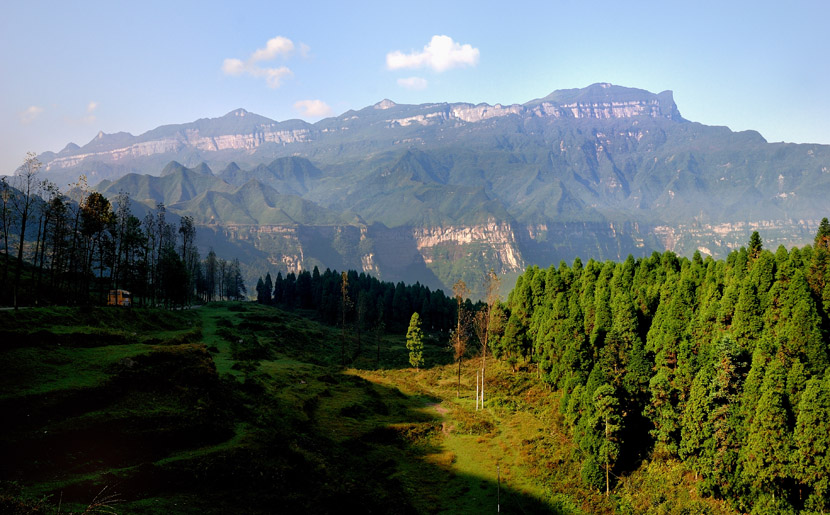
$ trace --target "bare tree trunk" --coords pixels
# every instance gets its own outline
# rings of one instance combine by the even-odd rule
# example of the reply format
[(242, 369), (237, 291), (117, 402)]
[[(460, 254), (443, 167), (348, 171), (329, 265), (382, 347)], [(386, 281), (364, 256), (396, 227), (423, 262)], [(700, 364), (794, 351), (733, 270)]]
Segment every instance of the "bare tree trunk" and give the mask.
[(0, 205), (0, 222), (2, 222), (2, 231), (4, 242), (4, 250), (3, 273), (1, 286), (5, 289), (7, 283), (9, 262), (9, 245), (8, 238), (11, 227), (11, 215), (9, 203), (11, 192), (5, 177), (0, 178), (0, 201), (2, 201), (2, 205)]
[(359, 321), (356, 325), (357, 350), (356, 351), (355, 357), (359, 356), (361, 352), (361, 337), (360, 324)]
[(84, 269), (85, 285), (83, 296), (84, 302), (88, 305), (90, 301), (89, 296), (90, 287), (91, 287), (90, 281), (94, 281), (94, 275), (93, 260), (95, 248), (95, 240), (90, 237), (89, 242), (90, 246), (88, 250), (89, 252), (88, 259), (85, 259), (85, 271)]
[(37, 231), (34, 252), (32, 259), (32, 268), (31, 283), (32, 285), (34, 298), (33, 299), (34, 305), (38, 304), (37, 286), (33, 286), (39, 283), (38, 259), (40, 250), (40, 242), (42, 227), (43, 217), (42, 212), (37, 221)]
[[(606, 475), (606, 497), (608, 497), (610, 492), (609, 470), (610, 466), (609, 459), (608, 455), (606, 453), (606, 471), (605, 469)], [(609, 434), (608, 425), (608, 420), (606, 417), (605, 424), (605, 430), (606, 442), (608, 439), (608, 432)]]
[[(77, 250), (78, 242), (78, 231), (81, 209), (80, 211), (80, 203), (76, 213), (72, 231), (72, 242), (69, 255), (69, 281), (71, 281), (74, 272), (77, 272), (78, 266), (77, 262), (78, 260), (78, 248)], [(80, 298), (80, 284), (73, 285), (78, 289), (75, 298)], [(70, 289), (72, 289), (72, 285), (70, 283)]]
[(345, 348), (346, 344), (346, 314), (348, 298), (348, 277), (347, 272), (343, 271), (341, 274), (341, 325), (342, 329), (341, 346), (341, 362), (344, 367), (346, 363), (346, 352)]
[(482, 369), (481, 378), (481, 407), (482, 411), (484, 409), (485, 399), (485, 391), (484, 384), (485, 373), (484, 369)]
[(480, 410), (479, 409), (479, 396), (480, 392), (479, 387), (479, 381), (480, 371), (476, 369), (476, 402), (475, 407), (476, 405), (476, 411)]
[(13, 291), (13, 301), (14, 309), (18, 310), (18, 293), (21, 275), (22, 275), (22, 265), (26, 223), (27, 221), (26, 216), (23, 216), (21, 222), (20, 241), (19, 239), (18, 246), (17, 265)]
[(461, 370), (461, 360), (459, 357), (458, 362), (458, 372), (457, 393), (457, 398), (460, 398), (460, 390)]
[(486, 361), (486, 351), (487, 347), (486, 338), (485, 339), (485, 344), (483, 350), (482, 357), (481, 380), (481, 409), (484, 409), (484, 385), (485, 381)]
[(35, 201), (37, 184), (36, 176), (42, 165), (33, 152), (29, 152), (19, 173), (15, 175), (19, 195), (13, 195), (11, 199), (20, 220), (20, 237), (18, 245), (17, 267), (14, 285), (14, 309), (18, 310), (18, 294), (22, 270), (23, 253), (25, 244), (25, 232), (28, 219)]

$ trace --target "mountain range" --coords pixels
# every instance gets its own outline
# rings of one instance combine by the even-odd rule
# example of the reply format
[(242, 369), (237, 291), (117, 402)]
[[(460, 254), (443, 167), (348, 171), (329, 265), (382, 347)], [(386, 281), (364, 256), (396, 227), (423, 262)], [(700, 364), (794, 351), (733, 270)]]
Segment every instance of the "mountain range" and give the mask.
[(794, 245), (809, 242), (830, 198), (830, 145), (769, 143), (755, 131), (733, 132), (727, 128), (704, 125), (683, 119), (670, 91), (659, 93), (601, 83), (578, 89), (560, 90), (520, 105), (452, 103), (400, 105), (388, 100), (312, 124), (297, 120), (279, 122), (239, 109), (217, 118), (159, 127), (136, 137), (128, 133), (100, 134), (82, 148), (70, 143), (61, 152), (40, 154), (47, 177), (60, 184), (73, 181), (82, 173), (105, 195), (128, 191), (136, 202), (150, 207), (163, 202), (172, 213), (193, 216), (200, 228), (200, 245), (243, 258), (249, 277), (316, 266), (364, 270), (391, 281), (403, 280), (446, 288), (461, 277), (475, 288), (489, 267), (512, 278), (529, 264), (545, 265), (575, 258), (616, 259), (632, 254), (637, 257), (668, 249), (688, 255), (696, 250), (719, 257), (747, 241), (752, 230), (758, 230), (768, 245)]

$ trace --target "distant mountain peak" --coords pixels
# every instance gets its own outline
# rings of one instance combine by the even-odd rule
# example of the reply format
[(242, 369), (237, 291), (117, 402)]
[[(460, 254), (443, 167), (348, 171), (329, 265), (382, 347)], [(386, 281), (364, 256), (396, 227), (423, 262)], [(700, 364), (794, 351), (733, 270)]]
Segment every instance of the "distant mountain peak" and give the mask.
[(241, 170), (237, 163), (232, 161), (217, 175), (236, 173), (240, 171)]
[(202, 162), (198, 165), (192, 168), (188, 168), (177, 161), (173, 160), (166, 165), (160, 174), (161, 177), (163, 177), (177, 173), (181, 173), (190, 172), (202, 175), (214, 176), (214, 174), (208, 165), (204, 162)]
[(397, 104), (394, 102), (388, 99), (383, 99), (383, 100), (377, 103), (373, 106), (375, 109), (379, 109), (383, 110), (391, 108), (396, 106)]
[(180, 172), (186, 169), (186, 167), (177, 161), (173, 160), (168, 163), (161, 172), (160, 176), (164, 177), (175, 173)]
[(63, 154), (67, 153), (74, 152), (80, 149), (80, 147), (76, 144), (73, 142), (69, 142), (59, 153), (59, 154)]
[(632, 105), (649, 106), (653, 108), (646, 111), (650, 116), (657, 116), (679, 121), (683, 120), (673, 99), (673, 93), (670, 89), (657, 94), (646, 90), (615, 85), (607, 82), (595, 83), (583, 88), (556, 90), (545, 97), (529, 101), (523, 105), (527, 107), (535, 107), (545, 104), (560, 106), (613, 106)]
[(238, 108), (226, 114), (225, 117), (244, 117), (250, 114), (246, 109), (242, 108)]

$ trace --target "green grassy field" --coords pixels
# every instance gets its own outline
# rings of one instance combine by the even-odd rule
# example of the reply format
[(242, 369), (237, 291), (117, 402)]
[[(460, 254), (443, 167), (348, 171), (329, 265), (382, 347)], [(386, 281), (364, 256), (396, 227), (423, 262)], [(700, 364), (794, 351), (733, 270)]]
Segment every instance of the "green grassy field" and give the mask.
[[(0, 409), (6, 415), (0, 446), (0, 512), (41, 513), (101, 512), (134, 513), (330, 513), (357, 510), (367, 513), (479, 513), (501, 511), (505, 513), (678, 513), (677, 507), (691, 507), (689, 513), (720, 513), (723, 507), (698, 500), (680, 467), (644, 464), (608, 497), (584, 487), (579, 479), (580, 454), (560, 426), (557, 395), (547, 391), (531, 369), (517, 371), (488, 359), (488, 407), (475, 410), (475, 371), (482, 361), (472, 356), (462, 364), (461, 396), (456, 396), (457, 369), (440, 335), (427, 339), (425, 369), (409, 369), (403, 335), (361, 334), (360, 352), (353, 332), (346, 347), (348, 366), (341, 366), (341, 332), (294, 314), (250, 303), (216, 303), (188, 311), (45, 308), (0, 313), (0, 363)], [(660, 477), (674, 481), (668, 490)]]

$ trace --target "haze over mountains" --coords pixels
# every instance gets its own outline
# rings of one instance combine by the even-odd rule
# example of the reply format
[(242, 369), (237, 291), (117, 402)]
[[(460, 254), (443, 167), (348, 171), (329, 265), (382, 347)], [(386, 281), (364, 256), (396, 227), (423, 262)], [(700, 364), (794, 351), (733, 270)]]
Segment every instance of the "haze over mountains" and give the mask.
[(162, 201), (172, 213), (192, 215), (199, 225), (203, 244), (237, 253), (253, 276), (315, 266), (364, 270), (387, 280), (420, 281), (432, 287), (447, 287), (460, 277), (475, 286), (488, 267), (510, 275), (531, 264), (546, 265), (577, 256), (608, 260), (670, 249), (685, 255), (698, 250), (721, 258), (730, 249), (745, 243), (751, 231), (758, 229), (769, 246), (801, 244), (812, 239), (819, 219), (827, 215), (830, 192), (830, 145), (768, 143), (758, 132), (706, 126), (683, 119), (670, 91), (658, 93), (598, 83), (584, 89), (560, 90), (521, 105), (451, 104), (398, 105), (388, 100), (312, 124), (297, 120), (279, 122), (239, 109), (222, 117), (160, 127), (138, 136), (101, 133), (83, 148), (70, 144), (60, 152), (39, 155), (48, 177), (63, 185), (83, 174), (106, 195), (129, 191), (134, 201), (150, 206)]

